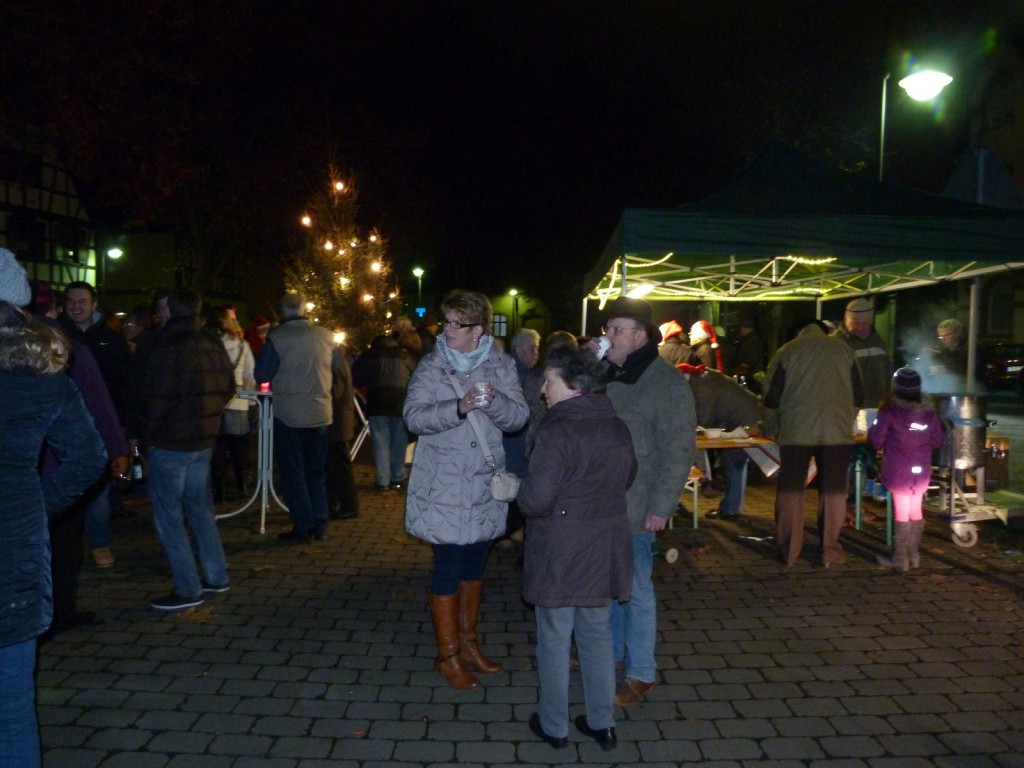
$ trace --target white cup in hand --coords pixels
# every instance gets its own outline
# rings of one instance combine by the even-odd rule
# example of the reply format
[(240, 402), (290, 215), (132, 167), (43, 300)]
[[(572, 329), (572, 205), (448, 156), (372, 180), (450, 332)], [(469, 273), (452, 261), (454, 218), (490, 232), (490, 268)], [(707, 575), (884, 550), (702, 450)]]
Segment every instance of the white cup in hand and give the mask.
[(596, 354), (598, 360), (602, 359), (610, 348), (611, 343), (607, 336), (602, 336), (595, 339), (598, 347)]
[(486, 407), (490, 401), (488, 397), (492, 385), (486, 381), (479, 381), (473, 383), (473, 388), (477, 393), (474, 399), (474, 404), (479, 407)]

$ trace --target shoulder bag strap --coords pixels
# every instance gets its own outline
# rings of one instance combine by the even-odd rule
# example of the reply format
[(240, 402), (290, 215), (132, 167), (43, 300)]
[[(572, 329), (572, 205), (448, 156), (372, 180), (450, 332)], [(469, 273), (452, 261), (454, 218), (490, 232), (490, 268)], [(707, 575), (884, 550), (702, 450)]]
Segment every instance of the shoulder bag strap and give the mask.
[[(466, 416), (476, 436), (487, 466), (492, 472), (496, 470), (496, 465), (493, 455), (488, 453), (487, 448), (488, 444), (475, 417), (476, 415), (474, 411), (470, 411)], [(450, 371), (446, 370), (446, 373), (451, 381), (456, 392), (460, 398), (464, 395), (461, 386), (456, 378), (452, 375)]]

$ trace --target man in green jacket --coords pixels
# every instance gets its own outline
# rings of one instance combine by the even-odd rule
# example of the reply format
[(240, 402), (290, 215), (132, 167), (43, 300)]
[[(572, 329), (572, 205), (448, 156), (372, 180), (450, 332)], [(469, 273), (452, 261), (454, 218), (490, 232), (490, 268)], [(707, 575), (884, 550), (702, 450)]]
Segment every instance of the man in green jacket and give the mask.
[[(610, 344), (606, 356), (608, 361), (606, 394), (620, 419), (629, 427), (639, 468), (635, 481), (627, 493), (627, 504), (633, 540), (633, 589), (629, 603), (612, 605), (613, 651), (625, 664), (625, 676), (616, 691), (615, 703), (623, 708), (643, 699), (656, 683), (657, 671), (655, 658), (656, 600), (652, 578), (653, 563), (652, 548), (655, 532), (664, 529), (669, 518), (674, 516), (695, 455), (696, 422), (693, 394), (684, 377), (657, 353), (662, 334), (652, 320), (652, 307), (642, 300), (619, 297), (610, 306), (604, 332)], [(593, 339), (588, 345), (596, 354), (599, 342)]]
[(810, 459), (816, 463), (821, 501), (818, 525), (823, 566), (830, 567), (846, 562), (839, 536), (845, 519), (847, 480), (857, 402), (861, 402), (863, 388), (856, 359), (847, 345), (837, 338), (827, 335), (827, 327), (818, 320), (803, 327), (795, 339), (780, 347), (769, 366), (764, 401), (767, 434), (779, 443), (781, 459), (776, 507), (776, 542), (780, 555), (787, 565), (793, 565), (801, 555), (804, 523), (804, 491)]

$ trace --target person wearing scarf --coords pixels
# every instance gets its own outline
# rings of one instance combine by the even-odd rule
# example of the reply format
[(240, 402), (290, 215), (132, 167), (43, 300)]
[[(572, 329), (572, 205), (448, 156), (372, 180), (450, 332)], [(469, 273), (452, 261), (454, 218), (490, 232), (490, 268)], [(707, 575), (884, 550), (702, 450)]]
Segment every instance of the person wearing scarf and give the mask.
[[(493, 499), (490, 492), (491, 469), (487, 465), (484, 452), (493, 457), (496, 469), (504, 468), (503, 434), (523, 427), (529, 414), (512, 358), (499, 350), (491, 333), (492, 307), (484, 294), (456, 288), (440, 304), (444, 317), (435, 348), (420, 361), (409, 384), (403, 414), (408, 429), (419, 438), (408, 483), (405, 523), (409, 534), (432, 545), (433, 569), (430, 586), (430, 608), (438, 653), (435, 665), (453, 687), (462, 690), (480, 685), (473, 672), (496, 673), (503, 667), (485, 657), (478, 646), (477, 629), (484, 566), (493, 541), (504, 534), (508, 504)], [(480, 446), (470, 420), (474, 418), (488, 445)]]

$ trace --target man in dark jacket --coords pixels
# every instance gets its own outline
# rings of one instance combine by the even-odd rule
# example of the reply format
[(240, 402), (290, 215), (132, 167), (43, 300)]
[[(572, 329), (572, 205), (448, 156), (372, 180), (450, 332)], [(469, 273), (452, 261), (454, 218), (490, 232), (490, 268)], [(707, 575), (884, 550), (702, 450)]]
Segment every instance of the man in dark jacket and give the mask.
[[(145, 429), (149, 467), (149, 489), (158, 536), (170, 563), (176, 591), (151, 603), (156, 610), (179, 610), (202, 604), (206, 592), (224, 592), (229, 589), (225, 556), (216, 523), (209, 485), (210, 463), (225, 406), (235, 392), (232, 364), (221, 342), (199, 331), (200, 295), (189, 289), (176, 289), (168, 298), (170, 318), (148, 362), (143, 385), (147, 407)], [(195, 539), (205, 578), (201, 580), (185, 526), (185, 515)]]
[[(697, 425), (732, 430), (743, 426), (749, 434), (759, 432), (762, 418), (760, 401), (757, 397), (730, 377), (712, 370), (701, 373), (686, 373), (695, 399)], [(745, 450), (732, 448), (717, 451), (717, 466), (721, 469), (726, 484), (719, 510), (710, 511), (706, 516), (710, 519), (735, 520), (739, 518), (746, 486), (748, 458)]]
[[(107, 325), (104, 313), (99, 308), (96, 290), (89, 282), (76, 281), (69, 284), (65, 291), (64, 314), (59, 318), (67, 335), (88, 347), (100, 369), (104, 383), (122, 424), (126, 414), (128, 391), (126, 384), (131, 364), (131, 352), (125, 339)], [(111, 547), (110, 515), (112, 507), (120, 506), (120, 496), (112, 491), (108, 480), (95, 491), (86, 511), (85, 524), (86, 538), (98, 568), (113, 567), (115, 560)], [(111, 455), (124, 469), (128, 463), (127, 445), (123, 451)]]
[(409, 440), (402, 414), (410, 379), (417, 361), (390, 336), (380, 335), (373, 339), (369, 350), (360, 356), (353, 365), (352, 375), (355, 387), (366, 387), (367, 410), (376, 474), (376, 489), (381, 492), (401, 489), (405, 481), (405, 456)]

